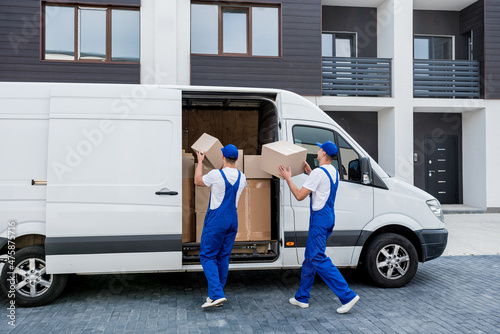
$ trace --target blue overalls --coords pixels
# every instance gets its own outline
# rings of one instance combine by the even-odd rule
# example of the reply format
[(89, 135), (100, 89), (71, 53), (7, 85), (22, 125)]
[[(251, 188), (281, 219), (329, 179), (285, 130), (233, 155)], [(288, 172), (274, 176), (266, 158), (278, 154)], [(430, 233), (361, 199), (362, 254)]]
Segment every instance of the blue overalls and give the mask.
[(199, 256), (208, 284), (208, 290), (209, 296), (213, 301), (225, 297), (223, 290), (226, 282), (228, 272), (230, 255), (233, 247), (238, 227), (238, 222), (236, 206), (236, 198), (239, 187), (241, 174), (238, 170), (238, 180), (232, 185), (229, 183), (223, 171), (219, 170), (225, 182), (225, 192), (223, 200), (221, 204), (217, 209), (210, 210), (210, 200), (204, 223), (201, 240), (200, 252)]
[(302, 264), (300, 286), (294, 298), (302, 303), (308, 303), (316, 272), (318, 273), (323, 280), (332, 290), (340, 300), (343, 305), (349, 302), (357, 295), (349, 288), (347, 283), (337, 268), (332, 262), (330, 258), (325, 255), (326, 247), (326, 242), (332, 232), (335, 222), (334, 205), (338, 184), (338, 172), (335, 184), (334, 184), (329, 172), (324, 167), (320, 167), (327, 175), (330, 180), (330, 194), (328, 199), (323, 208), (317, 211), (313, 211), (312, 206), (312, 194), (310, 194), (311, 201), (310, 210), (310, 221), (309, 230), (305, 253), (305, 258)]

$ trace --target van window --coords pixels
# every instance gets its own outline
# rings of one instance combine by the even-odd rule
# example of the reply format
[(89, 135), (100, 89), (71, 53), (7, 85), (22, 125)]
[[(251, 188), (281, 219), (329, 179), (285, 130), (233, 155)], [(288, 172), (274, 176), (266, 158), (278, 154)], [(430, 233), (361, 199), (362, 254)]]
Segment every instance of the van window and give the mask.
[(338, 134), (338, 145), (340, 158), (342, 165), (342, 179), (351, 181), (360, 182), (361, 180), (360, 161), (359, 154)]
[[(335, 136), (333, 131), (327, 129), (308, 126), (294, 126), (293, 129), (294, 143), (307, 149), (308, 150), (306, 162), (311, 166), (312, 170), (313, 169), (319, 166), (319, 162), (317, 159), (317, 155), (319, 148), (316, 144), (316, 142), (323, 143), (330, 140), (330, 141), (335, 142)], [(332, 161), (332, 165), (338, 170), (339, 165), (337, 157)]]

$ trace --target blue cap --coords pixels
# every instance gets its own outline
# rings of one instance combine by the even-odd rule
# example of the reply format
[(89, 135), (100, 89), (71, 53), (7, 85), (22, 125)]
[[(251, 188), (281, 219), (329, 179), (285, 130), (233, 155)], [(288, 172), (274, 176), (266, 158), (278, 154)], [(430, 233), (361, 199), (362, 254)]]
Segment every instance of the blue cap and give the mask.
[(227, 158), (234, 159), (238, 159), (238, 151), (237, 147), (231, 144), (227, 145), (221, 149), (224, 157)]
[(322, 144), (318, 142), (316, 142), (317, 145), (326, 152), (326, 154), (332, 157), (337, 155), (338, 151), (338, 149), (336, 145), (332, 142), (330, 141), (328, 141)]

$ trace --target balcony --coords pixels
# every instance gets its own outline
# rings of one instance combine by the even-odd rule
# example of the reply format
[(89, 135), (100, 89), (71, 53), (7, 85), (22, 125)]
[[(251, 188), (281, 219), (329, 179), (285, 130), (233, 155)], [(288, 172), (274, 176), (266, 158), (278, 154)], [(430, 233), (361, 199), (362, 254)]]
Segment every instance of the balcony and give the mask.
[(480, 98), (479, 70), (479, 61), (443, 60), (414, 60), (414, 97), (423, 98)]
[(371, 58), (354, 58), (322, 57), (322, 87), (323, 95), (334, 96), (378, 96), (391, 97), (391, 59)]

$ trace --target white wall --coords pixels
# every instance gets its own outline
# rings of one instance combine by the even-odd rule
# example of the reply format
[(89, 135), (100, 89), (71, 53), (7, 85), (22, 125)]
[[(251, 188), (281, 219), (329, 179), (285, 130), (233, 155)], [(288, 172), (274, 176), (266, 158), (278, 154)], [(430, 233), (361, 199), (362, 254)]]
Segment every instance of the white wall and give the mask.
[(487, 202), (486, 204), (488, 208), (500, 208), (500, 132), (498, 128), (500, 124), (500, 101), (496, 100), (497, 101), (487, 101), (488, 106), (486, 110), (485, 120), (486, 134), (486, 176), (485, 181), (487, 189), (486, 194)]
[(462, 116), (463, 146), (463, 199), (464, 205), (480, 208), (486, 208), (487, 202), (486, 203), (487, 195), (487, 170), (486, 165), (487, 161), (486, 136), (486, 111), (484, 108), (474, 111), (464, 112)]
[(402, 1), (398, 0), (385, 0), (377, 9), (378, 31), (378, 58), (392, 58), (392, 92), (394, 107), (379, 112), (379, 163), (388, 173), (408, 183), (413, 184), (413, 164), (412, 160), (413, 148), (413, 84), (412, 80), (413, 74), (412, 52), (413, 48), (413, 0)]
[(146, 84), (187, 85), (190, 83), (190, 2), (183, 0), (142, 0), (141, 7), (141, 83)]

